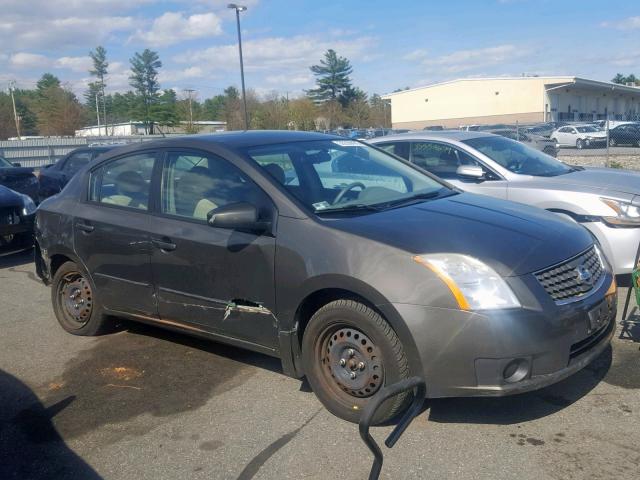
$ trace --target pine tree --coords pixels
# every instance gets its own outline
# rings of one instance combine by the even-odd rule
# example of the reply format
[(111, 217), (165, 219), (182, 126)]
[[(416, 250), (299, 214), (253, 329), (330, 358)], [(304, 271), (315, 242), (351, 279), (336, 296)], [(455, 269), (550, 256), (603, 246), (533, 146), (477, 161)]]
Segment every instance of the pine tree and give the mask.
[(158, 74), (158, 70), (162, 65), (157, 52), (146, 49), (141, 53), (136, 52), (130, 60), (131, 68), (130, 84), (134, 89), (138, 97), (143, 116), (144, 116), (145, 127), (148, 133), (153, 133), (153, 123), (151, 117), (151, 106), (158, 102), (158, 94), (160, 87), (159, 83), (157, 79)]
[(349, 77), (353, 70), (348, 59), (338, 56), (334, 50), (330, 49), (325, 54), (324, 59), (320, 60), (320, 64), (311, 66), (310, 69), (316, 77), (317, 88), (307, 91), (308, 96), (318, 104), (322, 104), (339, 100), (343, 93), (351, 87), (351, 81)]
[(106, 87), (105, 78), (108, 73), (108, 67), (109, 65), (106, 59), (106, 50), (103, 46), (98, 46), (95, 51), (89, 52), (89, 55), (93, 62), (93, 69), (89, 71), (89, 74), (97, 78), (97, 84), (99, 88), (99, 98), (101, 99), (103, 114), (103, 122), (105, 126), (105, 133), (107, 133), (107, 126), (106, 104), (105, 89)]

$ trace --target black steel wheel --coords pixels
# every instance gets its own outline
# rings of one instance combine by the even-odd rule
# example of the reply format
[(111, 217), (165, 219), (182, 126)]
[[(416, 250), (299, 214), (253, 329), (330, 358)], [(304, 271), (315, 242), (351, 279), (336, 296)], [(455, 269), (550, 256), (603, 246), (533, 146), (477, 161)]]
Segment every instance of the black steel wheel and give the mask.
[[(327, 409), (337, 416), (349, 421), (358, 422), (362, 410), (368, 401), (385, 385), (394, 383), (409, 376), (408, 361), (401, 343), (394, 331), (379, 314), (364, 304), (350, 300), (337, 300), (326, 305), (313, 315), (304, 333), (302, 353), (307, 378), (315, 393)], [(405, 394), (389, 400), (379, 409), (375, 422), (380, 423), (390, 419), (402, 410), (410, 398)]]
[(97, 335), (104, 328), (106, 321), (95, 295), (93, 286), (88, 276), (73, 262), (65, 262), (56, 272), (52, 281), (52, 301), (56, 318), (66, 331), (78, 335)]

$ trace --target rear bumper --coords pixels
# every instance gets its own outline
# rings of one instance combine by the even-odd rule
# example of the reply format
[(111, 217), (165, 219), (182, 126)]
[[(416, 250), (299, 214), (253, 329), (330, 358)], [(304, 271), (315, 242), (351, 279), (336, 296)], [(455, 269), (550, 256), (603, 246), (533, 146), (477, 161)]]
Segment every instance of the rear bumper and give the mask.
[[(605, 296), (612, 281), (612, 275), (608, 272), (605, 281), (598, 291), (581, 301), (551, 308), (526, 308), (480, 313), (404, 304), (393, 305), (408, 325), (417, 346), (424, 376), (427, 383), (427, 396), (431, 398), (465, 396), (504, 396), (538, 389), (562, 380), (586, 366), (607, 348), (615, 330), (616, 294)], [(600, 305), (606, 306), (607, 320), (596, 328), (590, 329), (589, 312)], [(518, 366), (517, 374), (513, 377), (506, 374), (514, 364)]]

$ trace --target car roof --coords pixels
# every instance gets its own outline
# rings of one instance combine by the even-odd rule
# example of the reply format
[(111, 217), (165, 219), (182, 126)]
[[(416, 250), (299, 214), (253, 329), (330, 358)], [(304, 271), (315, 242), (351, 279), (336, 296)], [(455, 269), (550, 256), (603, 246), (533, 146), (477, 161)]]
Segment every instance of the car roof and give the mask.
[(252, 130), (248, 131), (234, 131), (211, 134), (196, 135), (184, 136), (162, 140), (162, 142), (167, 144), (188, 142), (188, 140), (196, 140), (201, 143), (209, 143), (218, 144), (232, 148), (241, 148), (265, 145), (291, 142), (321, 140), (345, 140), (345, 137), (336, 135), (311, 132), (280, 130)]
[(446, 130), (442, 131), (418, 131), (381, 137), (371, 140), (371, 143), (379, 143), (388, 140), (449, 140), (462, 141), (482, 137), (491, 137), (496, 135), (487, 132), (473, 131)]

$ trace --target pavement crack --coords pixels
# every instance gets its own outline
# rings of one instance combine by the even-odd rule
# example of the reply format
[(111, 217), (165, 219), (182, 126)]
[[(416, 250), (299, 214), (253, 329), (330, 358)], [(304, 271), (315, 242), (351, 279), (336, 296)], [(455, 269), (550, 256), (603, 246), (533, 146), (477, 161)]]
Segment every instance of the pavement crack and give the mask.
[(299, 427), (296, 429), (282, 436), (273, 442), (256, 455), (245, 467), (236, 480), (248, 480), (253, 479), (263, 465), (277, 452), (287, 444), (305, 427), (319, 414), (322, 409), (321, 407)]

